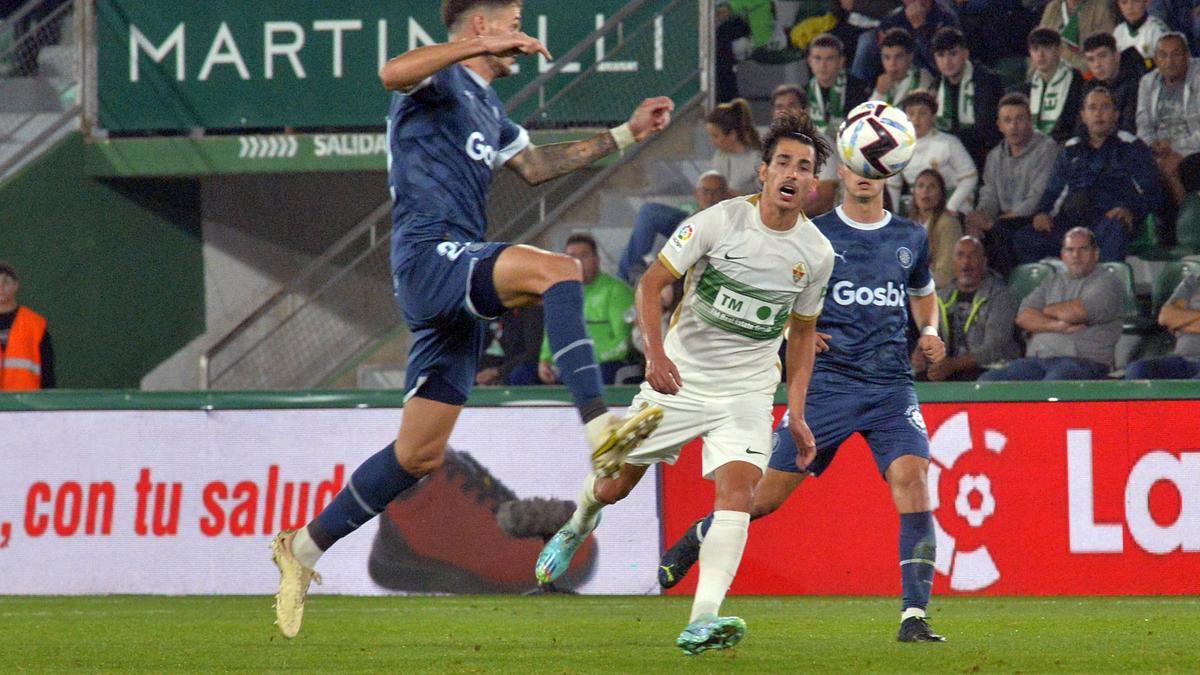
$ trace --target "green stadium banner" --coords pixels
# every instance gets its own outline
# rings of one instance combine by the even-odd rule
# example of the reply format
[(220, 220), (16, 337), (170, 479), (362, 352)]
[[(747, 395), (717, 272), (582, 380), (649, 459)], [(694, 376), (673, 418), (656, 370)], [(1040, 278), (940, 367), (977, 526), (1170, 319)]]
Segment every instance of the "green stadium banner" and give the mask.
[[(386, 59), (418, 46), (447, 40), (440, 18), (440, 3), (433, 0), (254, 0), (206, 0), (202, 2), (147, 2), (143, 0), (97, 0), (99, 127), (116, 132), (175, 131), (191, 129), (374, 128), (383, 126), (389, 97), (378, 81), (378, 70)], [(512, 116), (523, 121), (538, 105), (599, 61), (595, 78), (609, 95), (588, 101), (587, 121), (623, 119), (646, 94), (645, 84), (678, 81), (678, 73), (695, 68), (698, 60), (697, 3), (659, 0), (648, 2), (622, 22), (622, 30), (587, 49)], [(524, 30), (543, 41), (554, 56), (564, 55), (625, 6), (626, 0), (592, 0), (586, 4), (551, 0), (524, 0)], [(553, 65), (540, 56), (520, 59), (515, 75), (497, 82), (498, 93), (506, 99)], [(571, 124), (579, 110), (551, 110), (538, 114), (539, 126)]]

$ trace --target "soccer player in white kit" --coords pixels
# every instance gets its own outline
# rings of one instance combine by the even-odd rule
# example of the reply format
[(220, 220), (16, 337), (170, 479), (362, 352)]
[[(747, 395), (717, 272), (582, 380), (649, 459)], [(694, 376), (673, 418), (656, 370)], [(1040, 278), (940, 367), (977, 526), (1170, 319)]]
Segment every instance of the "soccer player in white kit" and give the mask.
[[(715, 517), (700, 552), (700, 577), (689, 623), (675, 643), (687, 654), (731, 647), (743, 637), (747, 624), (738, 617), (718, 617), (719, 608), (738, 568), (747, 537), (753, 491), (772, 452), (772, 404), (779, 381), (778, 349), (786, 328), (789, 334), (787, 357), (790, 424), (800, 462), (806, 464), (816, 454), (813, 436), (804, 419), (805, 399), (815, 357), (814, 328), (834, 261), (831, 244), (802, 212), (803, 201), (816, 185), (818, 172), (829, 153), (828, 145), (806, 117), (777, 119), (767, 137), (758, 173), (764, 189), (759, 194), (726, 200), (691, 217), (679, 226), (639, 283), (636, 296), (638, 319), (646, 344), (646, 379), (631, 408), (657, 404), (665, 410), (660, 426), (611, 478), (587, 476), (573, 517), (544, 548), (534, 571), (541, 582), (550, 583), (566, 570), (574, 552), (599, 522), (601, 509), (627, 496), (653, 463), (675, 463), (682, 446), (696, 437), (703, 437), (703, 476), (716, 482)], [(685, 292), (664, 341), (661, 329), (660, 291), (686, 273)]]

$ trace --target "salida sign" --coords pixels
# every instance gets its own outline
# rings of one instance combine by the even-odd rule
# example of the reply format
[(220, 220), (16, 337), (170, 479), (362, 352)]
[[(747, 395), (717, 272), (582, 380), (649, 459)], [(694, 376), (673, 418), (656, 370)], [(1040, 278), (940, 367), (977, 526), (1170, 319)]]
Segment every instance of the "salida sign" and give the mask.
[[(1032, 595), (1079, 594), (1188, 594), (1200, 592), (1200, 446), (1190, 431), (1200, 412), (1200, 402), (1148, 402), (933, 404), (922, 406), (931, 434), (931, 490), (938, 537), (936, 592)], [(893, 594), (899, 591), (896, 514), (863, 440), (855, 436), (843, 446), (832, 467), (823, 477), (806, 481), (785, 508), (752, 526), (746, 555), (733, 589), (737, 593)], [(664, 525), (670, 539), (711, 506), (711, 489), (702, 486), (696, 453), (685, 452), (678, 466), (665, 472)], [(690, 592), (691, 584), (681, 584), (679, 592)]]

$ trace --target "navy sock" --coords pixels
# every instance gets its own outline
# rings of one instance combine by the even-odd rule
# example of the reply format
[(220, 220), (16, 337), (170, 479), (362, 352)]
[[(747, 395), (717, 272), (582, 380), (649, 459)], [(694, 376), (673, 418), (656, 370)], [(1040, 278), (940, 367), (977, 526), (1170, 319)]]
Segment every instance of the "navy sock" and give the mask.
[(926, 512), (900, 514), (900, 541), (899, 552), (903, 598), (902, 610), (913, 608), (925, 609), (929, 602), (934, 574), (934, 562), (936, 558), (936, 543), (931, 512)]
[(699, 538), (702, 542), (713, 522), (714, 514), (710, 512), (701, 522), (698, 530)]
[(596, 360), (593, 341), (587, 335), (583, 315), (583, 286), (580, 281), (561, 281), (547, 289), (543, 295), (544, 321), (549, 344), (560, 373), (561, 380), (568, 387), (585, 423), (605, 411), (600, 370)]
[(394, 442), (363, 462), (352, 474), (346, 485), (308, 526), (309, 535), (321, 550), (327, 550), (338, 540), (349, 534), (378, 514), (398, 495), (417, 483), (419, 479), (406, 472), (395, 456)]

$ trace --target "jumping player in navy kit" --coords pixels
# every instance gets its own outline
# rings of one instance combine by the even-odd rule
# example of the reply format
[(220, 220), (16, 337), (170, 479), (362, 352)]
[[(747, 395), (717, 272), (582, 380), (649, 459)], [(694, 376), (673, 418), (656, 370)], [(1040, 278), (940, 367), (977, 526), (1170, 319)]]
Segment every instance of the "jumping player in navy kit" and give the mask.
[(304, 602), (310, 581), (321, 581), (314, 568), (322, 552), (382, 511), (394, 498), (441, 465), (449, 436), (472, 387), (488, 321), (511, 309), (541, 302), (553, 355), (582, 417), (595, 471), (604, 476), (618, 469), (630, 451), (657, 427), (663, 411), (650, 405), (622, 418), (607, 411), (593, 346), (584, 326), (581, 269), (575, 259), (527, 246), (485, 242), (487, 196), (494, 171), (505, 165), (533, 185), (579, 169), (599, 158), (635, 144), (668, 127), (673, 104), (667, 97), (645, 99), (626, 123), (587, 140), (538, 147), (530, 143), (527, 131), (509, 119), (491, 81), (511, 74), (516, 55), (550, 54), (539, 41), (521, 32), (521, 0), (443, 0), (442, 17), (451, 38), (445, 43), (417, 48), (387, 61), (379, 73), (385, 87), (394, 92), (388, 118), (389, 185), (394, 203), (391, 256), (394, 288), (413, 338), (407, 365), (406, 403), (397, 439), (357, 468), (335, 499), (303, 529), (278, 533), (272, 544), (273, 558), (281, 573), (276, 603), (276, 621), (285, 638), (295, 637), (301, 626)]
[[(819, 476), (830, 464), (839, 446), (856, 431), (866, 438), (881, 474), (887, 481), (900, 518), (900, 565), (903, 594), (901, 624), (897, 638), (905, 642), (940, 642), (945, 639), (932, 631), (925, 616), (933, 579), (936, 542), (926, 477), (929, 464), (929, 441), (913, 385), (905, 333), (910, 313), (921, 333), (918, 346), (929, 361), (941, 361), (946, 351), (937, 333), (938, 309), (929, 267), (928, 241), (924, 227), (883, 210), (883, 180), (863, 179), (841, 166), (837, 167), (846, 197), (841, 206), (813, 221), (834, 247), (835, 263), (817, 330), (817, 355), (805, 407), (806, 420), (815, 435), (815, 452), (798, 449), (789, 432), (786, 416), (777, 428), (769, 467), (755, 489), (752, 517), (758, 518), (776, 511), (809, 474)], [(697, 522), (664, 554), (659, 571), (659, 583), (667, 589), (679, 582), (695, 562), (712, 516)]]

